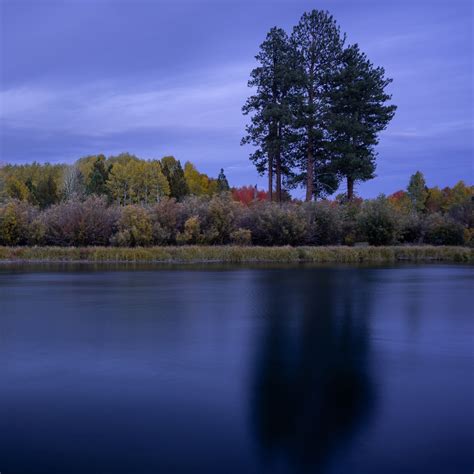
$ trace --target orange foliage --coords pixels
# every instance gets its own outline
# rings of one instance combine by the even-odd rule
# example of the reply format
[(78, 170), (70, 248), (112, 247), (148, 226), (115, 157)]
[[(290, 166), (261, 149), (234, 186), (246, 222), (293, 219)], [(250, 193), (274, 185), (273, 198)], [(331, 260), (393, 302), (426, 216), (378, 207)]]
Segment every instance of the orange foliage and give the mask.
[(255, 187), (251, 186), (244, 186), (232, 189), (232, 198), (236, 201), (240, 202), (248, 206), (253, 200), (259, 201), (263, 201), (268, 200), (268, 192), (261, 190), (259, 190)]

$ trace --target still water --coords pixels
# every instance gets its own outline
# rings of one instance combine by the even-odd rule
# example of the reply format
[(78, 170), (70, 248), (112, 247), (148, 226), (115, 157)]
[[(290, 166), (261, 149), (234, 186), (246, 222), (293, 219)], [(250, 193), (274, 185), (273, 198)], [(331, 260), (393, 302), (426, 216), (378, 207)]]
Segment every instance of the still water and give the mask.
[(471, 311), (474, 271), (469, 266), (331, 267), (173, 267), (0, 266), (0, 470), (1, 474), (150, 473), (375, 473), (472, 473), (474, 468), (474, 319)]

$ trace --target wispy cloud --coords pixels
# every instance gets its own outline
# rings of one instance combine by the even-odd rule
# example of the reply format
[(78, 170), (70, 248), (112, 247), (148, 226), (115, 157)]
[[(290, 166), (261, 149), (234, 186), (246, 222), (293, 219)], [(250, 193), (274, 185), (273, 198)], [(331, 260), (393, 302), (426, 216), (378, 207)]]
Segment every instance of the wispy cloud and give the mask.
[(235, 65), (230, 65), (218, 71), (204, 71), (189, 77), (176, 77), (174, 83), (162, 83), (125, 81), (119, 82), (113, 80), (92, 84), (84, 84), (79, 87), (44, 87), (32, 85), (0, 91), (0, 119), (4, 128), (29, 129), (51, 133), (67, 132), (93, 136), (121, 133), (144, 128), (174, 127), (184, 129), (220, 129), (241, 126), (242, 120), (240, 109), (247, 93), (246, 86), (246, 77), (249, 69)]
[(395, 130), (388, 130), (383, 134), (388, 137), (398, 138), (421, 139), (439, 137), (445, 135), (451, 135), (458, 132), (465, 132), (474, 131), (474, 120), (459, 120), (455, 121), (432, 123), (421, 126)]

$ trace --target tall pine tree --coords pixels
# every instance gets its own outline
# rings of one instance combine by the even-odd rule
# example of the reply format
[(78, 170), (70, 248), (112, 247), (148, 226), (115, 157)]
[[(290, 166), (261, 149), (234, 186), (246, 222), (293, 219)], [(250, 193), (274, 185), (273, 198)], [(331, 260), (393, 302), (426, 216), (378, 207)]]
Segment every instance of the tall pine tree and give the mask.
[(396, 105), (384, 105), (392, 97), (384, 91), (386, 87), (393, 81), (385, 77), (385, 72), (383, 68), (374, 66), (360, 50), (357, 44), (344, 49), (341, 67), (332, 75), (330, 91), (330, 110), (329, 117), (330, 147), (333, 157), (332, 164), (340, 176), (347, 180), (347, 199), (352, 200), (354, 193), (355, 182), (368, 180), (374, 177), (376, 156), (375, 147), (378, 143), (378, 133), (385, 129), (394, 115), (396, 109)]
[(327, 139), (330, 78), (339, 65), (345, 39), (332, 16), (326, 11), (314, 10), (303, 14), (298, 24), (294, 27), (291, 37), (292, 48), (296, 53), (299, 77), (296, 83), (298, 87), (298, 103), (296, 119), (293, 124), (299, 132), (298, 148), (300, 157), (299, 162), (300, 171), (295, 182), (305, 183), (306, 191), (306, 200), (310, 201), (314, 196), (324, 191), (328, 194), (337, 184), (336, 176), (328, 164)]
[(256, 88), (256, 93), (248, 98), (242, 110), (245, 115), (251, 114), (250, 124), (246, 126), (247, 135), (242, 139), (242, 144), (252, 144), (257, 148), (250, 156), (260, 174), (268, 172), (268, 189), (269, 199), (273, 200), (274, 175), (276, 179), (276, 200), (281, 202), (282, 194), (282, 179), (289, 174), (291, 165), (292, 110), (291, 106), (293, 98), (292, 93), (295, 82), (295, 71), (292, 52), (286, 33), (282, 29), (274, 27), (270, 31), (261, 46), (256, 58), (260, 65), (252, 70), (248, 86)]

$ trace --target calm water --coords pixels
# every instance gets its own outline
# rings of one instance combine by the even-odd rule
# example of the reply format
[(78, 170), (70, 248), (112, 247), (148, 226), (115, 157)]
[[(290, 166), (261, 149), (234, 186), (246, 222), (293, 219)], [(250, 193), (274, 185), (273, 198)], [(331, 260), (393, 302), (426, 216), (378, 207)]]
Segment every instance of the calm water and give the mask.
[(310, 473), (472, 473), (474, 468), (474, 320), (471, 310), (474, 273), (471, 266), (407, 266), (395, 268), (219, 268), (143, 268), (133, 269), (97, 267), (4, 267), (0, 268), (0, 470), (2, 474), (59, 473)]

